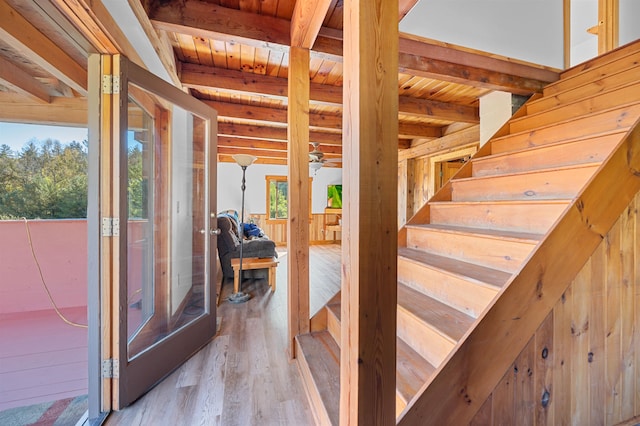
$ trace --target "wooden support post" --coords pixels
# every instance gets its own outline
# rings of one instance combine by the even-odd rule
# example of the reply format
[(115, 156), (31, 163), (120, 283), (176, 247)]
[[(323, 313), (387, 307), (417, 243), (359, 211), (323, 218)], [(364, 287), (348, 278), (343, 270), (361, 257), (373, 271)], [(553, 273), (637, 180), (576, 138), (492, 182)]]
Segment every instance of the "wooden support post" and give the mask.
[(291, 358), (295, 358), (295, 348), (294, 339), (296, 335), (310, 332), (309, 293), (309, 168), (308, 163), (309, 141), (309, 67), (310, 53), (308, 49), (296, 47), (290, 47), (288, 86), (289, 93), (288, 118), (288, 148), (287, 152), (288, 168), (288, 219), (287, 224), (288, 246), (288, 301), (289, 323), (289, 349)]
[(344, 190), (343, 217), (341, 360), (340, 425), (395, 425), (397, 261), (397, 180), (398, 154), (397, 150), (398, 112), (397, 74), (398, 68), (398, 3), (384, 0), (346, 0), (344, 6), (344, 48), (343, 179)]

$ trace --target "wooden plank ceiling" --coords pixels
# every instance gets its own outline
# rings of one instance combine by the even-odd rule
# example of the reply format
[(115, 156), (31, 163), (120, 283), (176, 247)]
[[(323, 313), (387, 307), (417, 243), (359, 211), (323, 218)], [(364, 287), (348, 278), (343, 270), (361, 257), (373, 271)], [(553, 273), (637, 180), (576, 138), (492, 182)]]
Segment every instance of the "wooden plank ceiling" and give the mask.
[[(219, 161), (231, 161), (231, 154), (252, 152), (261, 163), (286, 164), (287, 81), (292, 19), (296, 5), (295, 0), (182, 0), (178, 1), (128, 0), (175, 82), (183, 85), (194, 96), (211, 105), (219, 114)], [(25, 2), (18, 0), (0, 0), (0, 120), (81, 125), (86, 122), (86, 59), (91, 52), (112, 53), (120, 51), (135, 61), (139, 59), (124, 36), (112, 26), (113, 21), (100, 1), (62, 0)], [(558, 78), (558, 71), (401, 33), (398, 76), (399, 118), (398, 149), (407, 149), (413, 144), (435, 139), (479, 122), (478, 98), (494, 89), (526, 95), (539, 91), (545, 84)], [(312, 43), (310, 66), (310, 142), (318, 142), (327, 159), (341, 155), (342, 101), (342, 24), (343, 0), (305, 0), (305, 6), (327, 11), (318, 30), (296, 30), (297, 43)], [(418, 0), (399, 0), (400, 20)], [(297, 25), (318, 25), (320, 20), (314, 19)]]

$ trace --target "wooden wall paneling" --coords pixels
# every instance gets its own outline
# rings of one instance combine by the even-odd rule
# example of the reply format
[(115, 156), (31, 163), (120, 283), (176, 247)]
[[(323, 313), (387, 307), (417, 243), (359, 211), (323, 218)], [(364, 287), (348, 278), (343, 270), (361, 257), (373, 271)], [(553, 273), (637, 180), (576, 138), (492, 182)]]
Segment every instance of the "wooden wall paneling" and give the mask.
[(514, 364), (505, 373), (503, 377), (495, 388), (492, 393), (492, 403), (493, 407), (492, 412), (492, 420), (493, 424), (504, 425), (511, 425), (516, 424), (515, 413), (515, 382), (516, 378), (514, 372)]
[(493, 424), (492, 418), (493, 398), (493, 394), (491, 394), (482, 406), (478, 411), (468, 426), (485, 426)]
[(535, 415), (534, 399), (535, 379), (534, 375), (535, 369), (535, 335), (534, 335), (517, 359), (514, 367), (515, 383), (515, 403), (514, 410), (515, 422), (520, 426), (534, 425)]
[[(475, 416), (472, 424), (502, 424), (514, 414), (517, 424), (553, 425), (566, 424), (612, 425), (629, 422), (640, 414), (640, 408), (637, 404), (640, 355), (637, 349), (639, 332), (637, 325), (639, 316), (637, 312), (640, 283), (637, 260), (640, 250), (637, 209), (640, 198), (640, 192), (617, 221), (535, 333), (533, 350), (527, 345)], [(529, 356), (533, 356), (533, 392), (530, 396), (523, 387), (521, 372)], [(494, 419), (488, 420), (486, 411), (490, 400)], [(516, 380), (513, 394), (509, 389), (510, 379)], [(522, 408), (535, 407), (533, 414)]]
[(572, 287), (569, 287), (563, 294), (560, 300), (553, 309), (553, 331), (554, 363), (552, 388), (550, 397), (552, 402), (554, 425), (570, 424), (570, 393), (565, 390), (570, 388), (571, 380), (571, 365), (572, 361), (571, 354), (571, 326)]
[(289, 71), (288, 88), (289, 98), (287, 131), (288, 135), (288, 218), (287, 222), (288, 246), (288, 298), (289, 320), (289, 355), (295, 359), (295, 336), (308, 333), (310, 329), (309, 294), (309, 225), (310, 205), (309, 201), (310, 187), (308, 162), (309, 130), (309, 63), (310, 53), (308, 49), (291, 47), (289, 55)]
[(343, 230), (340, 382), (340, 424), (344, 426), (389, 425), (396, 423), (396, 314), (397, 290), (394, 284), (397, 280), (397, 235), (398, 93), (398, 3), (384, 0), (347, 0), (344, 4), (344, 68), (343, 183), (345, 187), (343, 211)]
[(415, 212), (416, 207), (415, 198), (416, 189), (415, 180), (415, 160), (411, 159), (407, 159), (406, 176), (406, 204), (404, 213), (405, 217), (404, 223), (412, 217)]
[(401, 160), (398, 164), (398, 228), (402, 227), (407, 220), (409, 214), (408, 207), (408, 201), (409, 197), (408, 190), (408, 160)]
[(607, 236), (607, 275), (606, 280), (607, 294), (605, 328), (606, 332), (605, 347), (606, 353), (605, 400), (606, 411), (605, 424), (611, 425), (621, 421), (621, 371), (620, 367), (621, 361), (621, 339), (620, 296), (621, 266), (620, 243), (620, 226), (617, 222)]
[(571, 378), (574, 391), (569, 393), (571, 398), (571, 419), (578, 424), (589, 424), (589, 408), (590, 392), (588, 370), (589, 336), (590, 318), (589, 319), (591, 287), (591, 264), (589, 260), (579, 273), (573, 282), (572, 289), (571, 321), (570, 325), (571, 335), (569, 355), (571, 359)]
[(553, 343), (553, 333), (554, 321), (553, 312), (551, 312), (536, 332), (535, 339), (534, 357), (535, 361), (534, 378), (535, 382), (533, 396), (535, 425), (554, 425), (552, 392), (555, 390), (553, 384), (553, 369), (555, 353), (555, 349)]
[(620, 244), (621, 266), (620, 297), (621, 332), (621, 421), (629, 419), (634, 416), (635, 402), (635, 395), (638, 390), (635, 386), (635, 370), (634, 357), (637, 350), (634, 340), (634, 318), (636, 310), (634, 288), (634, 234), (634, 202), (620, 216)]
[(605, 316), (607, 308), (605, 294), (606, 243), (602, 242), (591, 257), (591, 294), (590, 313), (589, 334), (588, 371), (590, 391), (590, 421), (594, 424), (605, 424), (605, 389), (603, 379), (605, 371), (606, 354), (605, 349)]

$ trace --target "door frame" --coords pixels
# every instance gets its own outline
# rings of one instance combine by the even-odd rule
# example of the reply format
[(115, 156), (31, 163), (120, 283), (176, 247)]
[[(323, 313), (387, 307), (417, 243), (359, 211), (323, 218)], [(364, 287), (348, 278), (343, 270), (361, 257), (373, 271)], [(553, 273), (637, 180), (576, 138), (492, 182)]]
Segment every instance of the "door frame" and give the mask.
[[(112, 410), (118, 410), (132, 402), (169, 374), (211, 340), (216, 331), (216, 234), (212, 231), (217, 229), (215, 210), (216, 199), (217, 117), (215, 110), (119, 55), (95, 55), (89, 57), (89, 207), (88, 211), (89, 357), (89, 418), (91, 422), (100, 421)], [(204, 314), (132, 359), (128, 358), (126, 323), (120, 316), (127, 304), (126, 295), (120, 290), (122, 278), (126, 278), (126, 262), (120, 262), (120, 256), (127, 256), (126, 215), (121, 214), (125, 206), (120, 197), (123, 186), (126, 194), (126, 180), (120, 178), (120, 166), (123, 161), (121, 142), (126, 144), (128, 95), (128, 81), (158, 97), (160, 104), (169, 109), (169, 105), (176, 105), (204, 121), (205, 160), (210, 165), (205, 178), (208, 188), (204, 209), (205, 253), (208, 258), (208, 267), (204, 272), (206, 302)], [(104, 231), (111, 218), (123, 220), (118, 232)], [(171, 122), (167, 122), (160, 133), (171, 134)], [(108, 88), (104, 87), (108, 80), (121, 82)], [(149, 371), (153, 371), (153, 378), (149, 378)]]

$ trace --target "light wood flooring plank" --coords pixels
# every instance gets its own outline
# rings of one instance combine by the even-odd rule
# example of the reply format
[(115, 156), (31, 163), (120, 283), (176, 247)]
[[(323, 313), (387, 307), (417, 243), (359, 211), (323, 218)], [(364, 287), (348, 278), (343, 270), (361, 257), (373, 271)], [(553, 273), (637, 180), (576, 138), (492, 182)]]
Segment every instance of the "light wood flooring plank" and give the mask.
[[(221, 319), (220, 331), (214, 340), (149, 392), (129, 407), (111, 414), (105, 424), (130, 426), (156, 424), (204, 425), (313, 425), (313, 418), (296, 364), (288, 361), (287, 348), (286, 281), (288, 255), (279, 257), (280, 263), (277, 269), (277, 292), (270, 292), (266, 279), (245, 279), (242, 289), (253, 296), (247, 303), (235, 305), (225, 301), (233, 288), (233, 281), (225, 281), (217, 314)], [(340, 289), (340, 260), (341, 250), (339, 245), (323, 245), (310, 247), (310, 296), (312, 313), (323, 306)]]

